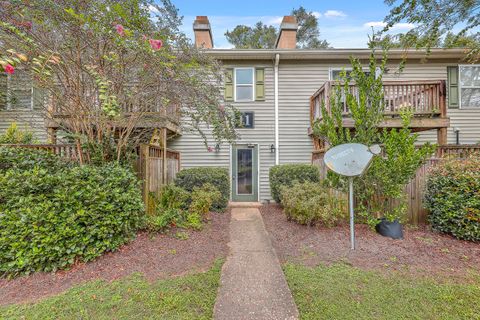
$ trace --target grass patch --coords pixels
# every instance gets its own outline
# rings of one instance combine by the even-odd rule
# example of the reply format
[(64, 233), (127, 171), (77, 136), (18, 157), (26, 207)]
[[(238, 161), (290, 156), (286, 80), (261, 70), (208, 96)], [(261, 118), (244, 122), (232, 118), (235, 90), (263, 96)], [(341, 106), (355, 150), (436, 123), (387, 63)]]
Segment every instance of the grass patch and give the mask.
[(156, 281), (150, 284), (142, 275), (136, 274), (110, 283), (103, 281), (94, 281), (75, 287), (60, 295), (47, 298), (37, 303), (13, 305), (5, 307), (0, 307), (0, 319), (7, 319), (213, 319), (213, 309), (220, 278), (221, 264), (218, 260), (209, 272)]
[(423, 278), (394, 273), (387, 275), (380, 275), (372, 271), (365, 271), (341, 264), (311, 268), (295, 264), (285, 264), (284, 271), (288, 282), (302, 319), (452, 319), (480, 319), (480, 306), (478, 298), (480, 294), (480, 277), (476, 275), (472, 276), (472, 283), (456, 283), (446, 280), (440, 281), (428, 278)]

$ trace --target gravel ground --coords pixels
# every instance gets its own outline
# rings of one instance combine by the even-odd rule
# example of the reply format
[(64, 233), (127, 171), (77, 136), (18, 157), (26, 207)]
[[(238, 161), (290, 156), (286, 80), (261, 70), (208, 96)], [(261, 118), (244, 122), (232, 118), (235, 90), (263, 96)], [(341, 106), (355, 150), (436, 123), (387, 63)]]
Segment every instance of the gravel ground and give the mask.
[(173, 230), (167, 234), (159, 234), (154, 236), (144, 233), (140, 233), (135, 240), (121, 248), (116, 252), (108, 253), (91, 262), (74, 265), (70, 270), (53, 273), (39, 273), (10, 280), (0, 278), (0, 304), (4, 305), (13, 303), (32, 302), (48, 296), (60, 293), (76, 285), (91, 280), (100, 279), (111, 281), (128, 275), (137, 272), (144, 274), (146, 278), (152, 281), (156, 279), (172, 276), (176, 276), (192, 272), (205, 270), (211, 267), (216, 259), (225, 258), (228, 252), (230, 212), (221, 214), (213, 213), (210, 222), (204, 226), (203, 231), (186, 231), (189, 239), (183, 240), (177, 239), (175, 235), (177, 231), (184, 232), (183, 230)]
[(371, 230), (365, 225), (356, 225), (357, 249), (353, 253), (350, 249), (349, 226), (345, 224), (332, 228), (303, 226), (287, 220), (281, 207), (273, 204), (263, 206), (260, 210), (262, 214), (266, 228), (269, 233), (280, 260), (283, 262), (290, 261), (312, 266), (322, 263), (327, 264), (342, 262), (364, 269), (393, 270), (401, 270), (413, 273), (432, 274), (436, 275), (447, 274), (451, 276), (457, 275), (461, 277), (468, 274), (470, 270), (480, 273), (480, 243), (476, 243), (458, 240), (450, 236), (436, 233), (431, 231), (428, 226), (412, 227), (404, 228), (404, 240), (395, 240), (381, 236)]

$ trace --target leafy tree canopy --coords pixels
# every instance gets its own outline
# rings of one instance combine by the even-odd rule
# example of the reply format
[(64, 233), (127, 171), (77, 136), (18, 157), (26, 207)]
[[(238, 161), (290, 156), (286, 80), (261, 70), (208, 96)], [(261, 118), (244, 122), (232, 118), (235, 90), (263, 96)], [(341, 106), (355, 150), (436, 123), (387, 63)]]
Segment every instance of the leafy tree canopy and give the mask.
[(383, 31), (387, 31), (399, 22), (404, 22), (413, 23), (416, 27), (404, 36), (402, 46), (407, 47), (425, 47), (428, 49), (439, 45), (439, 39), (443, 39), (439, 46), (449, 47), (464, 47), (468, 49), (467, 58), (472, 61), (478, 61), (480, 58), (480, 1), (476, 0), (459, 0), (455, 1), (447, 0), (433, 0), (423, 1), (403, 0), (399, 1), (395, 0), (385, 0), (385, 3), (391, 7), (389, 14), (384, 18), (387, 25)]
[[(274, 48), (276, 40), (278, 36), (278, 31), (273, 25), (265, 25), (262, 21), (258, 21), (253, 28), (245, 25), (238, 25), (231, 31), (227, 31), (225, 34), (227, 40), (237, 48), (242, 49), (270, 49)], [(320, 39), (320, 34), (317, 17), (311, 11), (307, 11), (304, 7), (301, 6), (297, 9), (293, 9), (291, 14), (296, 17), (299, 28), (297, 34), (297, 47), (310, 49), (325, 48), (329, 48), (329, 43), (325, 40)]]
[(69, 115), (58, 125), (78, 141), (88, 145), (100, 145), (100, 152), (105, 159), (119, 159), (129, 146), (150, 137), (153, 129), (141, 124), (151, 120), (151, 114), (163, 114), (179, 123), (183, 130), (192, 130), (203, 136), (206, 142), (206, 127), (217, 141), (236, 139), (234, 128), (236, 113), (232, 107), (221, 105), (221, 92), (218, 86), (221, 80), (221, 67), (215, 60), (194, 47), (184, 34), (179, 31), (182, 19), (170, 0), (163, 0), (159, 6), (152, 0), (82, 0), (78, 1), (60, 0), (0, 1), (0, 65), (6, 73), (13, 73), (20, 69), (32, 70), (35, 85), (48, 95), (50, 103), (45, 111)]

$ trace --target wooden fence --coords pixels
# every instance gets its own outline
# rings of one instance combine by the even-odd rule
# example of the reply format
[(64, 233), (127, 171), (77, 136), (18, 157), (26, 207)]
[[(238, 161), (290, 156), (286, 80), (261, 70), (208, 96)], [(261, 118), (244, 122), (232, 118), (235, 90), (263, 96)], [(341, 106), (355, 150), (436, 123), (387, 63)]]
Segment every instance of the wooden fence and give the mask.
[(180, 169), (181, 159), (180, 152), (153, 145), (143, 144), (139, 148), (139, 156), (137, 162), (137, 173), (142, 182), (142, 192), (145, 204), (148, 212), (151, 213), (154, 207), (152, 202), (160, 193), (162, 186), (171, 182), (175, 179), (176, 175)]
[[(443, 156), (441, 157), (436, 156), (426, 161), (417, 171), (415, 175), (409, 183), (405, 187), (404, 191), (407, 198), (407, 217), (409, 222), (413, 224), (425, 223), (427, 220), (428, 211), (424, 207), (424, 199), (425, 185), (428, 175), (429, 169), (447, 158), (465, 158), (474, 154), (480, 155), (480, 145), (447, 145), (438, 147), (437, 154)], [(321, 179), (326, 178), (327, 169), (323, 161), (324, 151), (316, 151), (312, 153), (312, 163), (320, 168)], [(391, 200), (390, 205), (392, 208), (399, 204), (398, 201)]]

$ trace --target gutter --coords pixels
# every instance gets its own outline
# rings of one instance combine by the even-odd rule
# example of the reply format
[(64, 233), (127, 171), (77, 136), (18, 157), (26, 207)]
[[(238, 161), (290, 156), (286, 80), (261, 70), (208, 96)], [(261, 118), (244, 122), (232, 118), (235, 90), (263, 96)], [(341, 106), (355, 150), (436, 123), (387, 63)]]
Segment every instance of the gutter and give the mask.
[(279, 165), (279, 108), (278, 87), (279, 87), (278, 80), (279, 66), (280, 58), (280, 54), (276, 52), (275, 56), (274, 75), (274, 125), (275, 147), (275, 165)]

